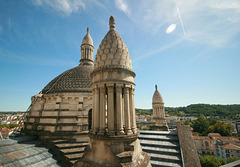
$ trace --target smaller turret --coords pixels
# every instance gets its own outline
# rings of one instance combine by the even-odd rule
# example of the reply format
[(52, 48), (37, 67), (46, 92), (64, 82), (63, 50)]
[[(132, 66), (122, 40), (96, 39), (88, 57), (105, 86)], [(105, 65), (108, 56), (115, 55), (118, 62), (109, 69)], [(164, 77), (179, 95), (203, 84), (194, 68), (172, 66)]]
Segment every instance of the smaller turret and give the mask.
[(168, 131), (168, 129), (165, 118), (165, 111), (164, 102), (162, 97), (160, 93), (157, 89), (157, 85), (155, 85), (155, 90), (152, 100), (153, 113), (153, 117), (155, 124), (155, 126), (151, 127), (155, 130), (159, 130)]
[(93, 41), (89, 33), (89, 28), (87, 28), (87, 33), (83, 39), (82, 41), (81, 50), (81, 56), (80, 65), (93, 65), (93, 54), (94, 50)]

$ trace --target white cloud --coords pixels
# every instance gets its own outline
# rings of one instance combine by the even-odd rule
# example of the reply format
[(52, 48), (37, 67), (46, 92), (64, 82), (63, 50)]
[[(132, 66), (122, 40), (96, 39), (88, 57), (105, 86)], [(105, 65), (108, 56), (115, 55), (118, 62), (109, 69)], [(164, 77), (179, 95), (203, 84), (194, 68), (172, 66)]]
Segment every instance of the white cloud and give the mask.
[(34, 5), (38, 6), (49, 7), (65, 15), (69, 15), (73, 13), (77, 13), (78, 12), (80, 8), (85, 9), (86, 7), (85, 2), (84, 4), (82, 0), (35, 0), (37, 1), (32, 1)]
[[(181, 25), (178, 15), (177, 10), (178, 7), (185, 28), (186, 34), (185, 38), (189, 40), (204, 43), (209, 44), (213, 46), (219, 47), (223, 46), (229, 42), (231, 38), (240, 32), (239, 25), (240, 27), (240, 5), (239, 0), (193, 0), (190, 1), (182, 0), (171, 1), (167, 0), (152, 0), (151, 2), (143, 0), (139, 0), (134, 3), (128, 3), (127, 9), (132, 12), (128, 16), (136, 23), (155, 34), (165, 31), (167, 26), (171, 24), (176, 23), (179, 29)], [(183, 36), (183, 33), (179, 33), (178, 36)], [(180, 31), (174, 31), (177, 32), (182, 32)]]
[(117, 8), (127, 14), (129, 13), (128, 7), (127, 3), (123, 0), (115, 0), (115, 4)]

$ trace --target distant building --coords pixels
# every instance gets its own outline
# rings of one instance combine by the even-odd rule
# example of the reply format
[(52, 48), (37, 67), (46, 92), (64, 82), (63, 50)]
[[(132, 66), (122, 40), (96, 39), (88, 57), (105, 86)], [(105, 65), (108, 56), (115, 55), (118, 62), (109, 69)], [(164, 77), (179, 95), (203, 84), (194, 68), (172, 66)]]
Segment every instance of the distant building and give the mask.
[(11, 131), (9, 128), (5, 127), (1, 128), (0, 131), (1, 135), (0, 133), (0, 138), (1, 140), (7, 138), (8, 138), (9, 134)]
[(223, 145), (222, 145), (218, 148), (219, 150), (219, 157), (225, 159), (223, 160), (227, 161), (227, 158), (230, 157), (240, 157), (240, 146), (234, 144), (228, 143)]
[[(226, 159), (225, 153), (224, 155), (223, 153), (223, 149), (228, 148), (223, 145), (229, 144), (237, 146), (240, 146), (240, 140), (236, 138), (224, 136), (220, 136), (222, 137), (217, 137), (216, 143), (215, 146), (215, 154), (218, 158), (219, 157)], [(223, 146), (225, 147), (222, 147)]]
[(214, 141), (213, 139), (208, 136), (193, 136), (194, 142), (196, 146), (197, 151), (199, 155), (214, 155), (215, 148)]
[(177, 123), (181, 121), (178, 120), (178, 117), (174, 116), (169, 116), (171, 117), (167, 117), (165, 118), (168, 126), (170, 130), (171, 129), (175, 129), (177, 127)]
[[(237, 150), (236, 149), (240, 148), (240, 140), (236, 138), (224, 136), (222, 136), (218, 133), (209, 133), (208, 136), (193, 136), (194, 142), (196, 146), (197, 151), (199, 155), (214, 155), (218, 157), (226, 159), (228, 156), (232, 156), (239, 157), (238, 152), (239, 154), (239, 150)], [(236, 151), (225, 151), (234, 148)], [(231, 153), (233, 154), (230, 154)]]

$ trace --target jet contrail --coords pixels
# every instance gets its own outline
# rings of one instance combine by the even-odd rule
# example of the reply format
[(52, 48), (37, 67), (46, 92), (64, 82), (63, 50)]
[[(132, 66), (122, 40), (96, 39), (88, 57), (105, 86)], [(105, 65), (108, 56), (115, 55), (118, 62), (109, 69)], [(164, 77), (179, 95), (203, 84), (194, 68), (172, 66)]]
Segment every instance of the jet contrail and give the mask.
[(179, 10), (177, 6), (176, 0), (175, 1), (176, 7), (179, 18), (180, 22), (182, 26), (182, 29), (185, 36), (185, 31), (183, 23)]

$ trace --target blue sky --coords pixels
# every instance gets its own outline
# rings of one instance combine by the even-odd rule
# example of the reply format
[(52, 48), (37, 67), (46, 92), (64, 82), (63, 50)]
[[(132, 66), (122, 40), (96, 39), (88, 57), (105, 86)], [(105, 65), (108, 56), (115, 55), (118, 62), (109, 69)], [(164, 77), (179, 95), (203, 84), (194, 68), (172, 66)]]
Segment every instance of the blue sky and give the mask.
[[(95, 48), (94, 57), (101, 41), (108, 31), (108, 20), (111, 15), (115, 16), (116, 29), (124, 41), (128, 48), (136, 75), (135, 81), (136, 85), (135, 98), (136, 108), (151, 108), (152, 98), (156, 83), (163, 98), (166, 106), (176, 107), (197, 103), (220, 104), (240, 104), (240, 0), (234, 0), (144, 0), (61, 0), (0, 0), (0, 111), (25, 111), (29, 105), (31, 97), (41, 91), (46, 84), (59, 74), (79, 64), (81, 42), (86, 33), (86, 28), (89, 27)], [(171, 24), (176, 24), (176, 29), (169, 33), (165, 32)]]

